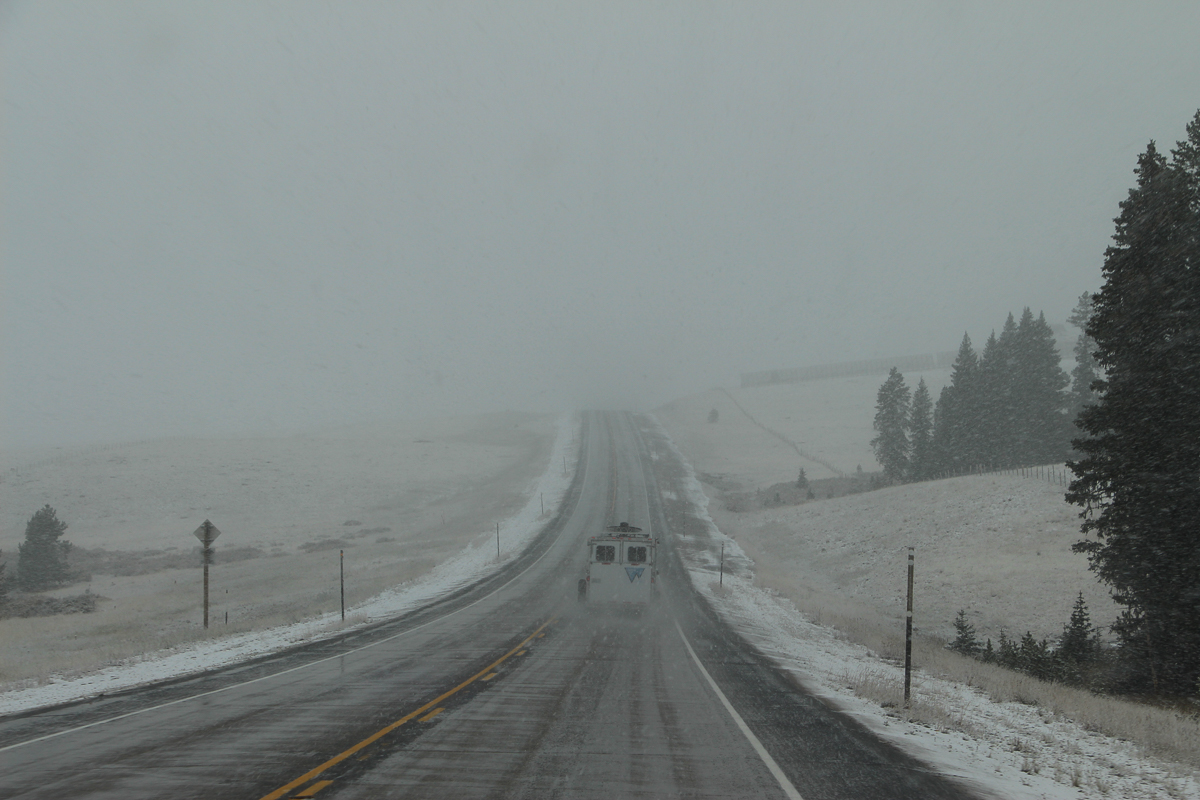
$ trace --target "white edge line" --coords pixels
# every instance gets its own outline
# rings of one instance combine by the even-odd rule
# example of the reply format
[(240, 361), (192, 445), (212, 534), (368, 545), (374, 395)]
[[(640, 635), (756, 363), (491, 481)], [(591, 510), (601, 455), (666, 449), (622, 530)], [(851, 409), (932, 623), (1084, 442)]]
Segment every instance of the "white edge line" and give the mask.
[(803, 800), (803, 798), (756, 736), (749, 728), (703, 665), (682, 630), (678, 621), (673, 621), (687, 650), (704, 677), (736, 724), (779, 784), (786, 796), (792, 800)]
[[(415, 627), (380, 640), (337, 654), (320, 659), (275, 673), (206, 692), (192, 695), (157, 705), (145, 708), (5, 746), (0, 748), (0, 753), (43, 741), (174, 705), (228, 691), (272, 679), (371, 648), (413, 633), (465, 611), (486, 600), (515, 582), (536, 565), (551, 551), (548, 547), (534, 562), (508, 581), (474, 602)], [(588, 463), (585, 459), (583, 480), (586, 481)], [(227, 666), (238, 666), (238, 662)]]

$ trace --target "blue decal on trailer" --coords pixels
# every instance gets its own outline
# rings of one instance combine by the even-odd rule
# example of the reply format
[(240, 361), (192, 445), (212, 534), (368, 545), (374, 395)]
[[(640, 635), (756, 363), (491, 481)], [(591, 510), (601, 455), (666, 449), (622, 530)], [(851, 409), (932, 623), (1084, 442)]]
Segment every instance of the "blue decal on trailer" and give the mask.
[(636, 579), (641, 577), (645, 567), (626, 567), (625, 570), (631, 583)]

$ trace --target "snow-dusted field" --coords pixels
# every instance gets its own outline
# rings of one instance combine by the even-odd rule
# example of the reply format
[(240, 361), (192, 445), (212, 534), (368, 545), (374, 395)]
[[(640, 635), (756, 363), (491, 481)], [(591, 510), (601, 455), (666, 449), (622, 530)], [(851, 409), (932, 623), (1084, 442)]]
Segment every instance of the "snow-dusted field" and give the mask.
[(48, 502), (70, 526), (65, 538), (82, 547), (116, 550), (189, 550), (197, 545), (191, 533), (207, 517), (222, 531), (216, 547), (257, 546), (264, 556), (211, 567), (211, 630), (200, 627), (201, 571), (198, 567), (119, 577), (101, 575), (57, 593), (74, 595), (87, 589), (103, 597), (95, 613), (0, 620), (0, 680), (9, 691), (0, 696), (0, 711), (46, 703), (235, 661), (339, 627), (338, 550), (345, 550), (348, 623), (356, 624), (414, 606), (497, 567), (493, 525), (501, 523), (502, 560), (514, 555), (544, 519), (553, 513), (574, 469), (578, 420), (570, 416), (500, 414), (481, 417), (406, 423), (381, 429), (344, 429), (318, 435), (285, 439), (235, 439), (220, 441), (164, 441), (36, 455), (6, 466), (0, 486), (0, 542), (11, 566), (28, 516)]
[[(1060, 633), (1077, 592), (1083, 590), (1097, 624), (1109, 623), (1116, 609), (1070, 546), (1079, 536), (1075, 509), (1063, 501), (1063, 488), (1037, 479), (997, 475), (964, 477), (736, 514), (726, 510), (721, 489), (694, 478), (696, 473), (722, 476), (722, 484), (750, 490), (793, 479), (802, 464), (810, 476), (822, 477), (791, 448), (750, 421), (720, 390), (670, 404), (655, 414), (693, 470), (689, 496), (697, 516), (708, 525), (708, 538), (681, 543), (693, 582), (727, 620), (804, 684), (933, 765), (994, 796), (1022, 798), (1199, 798), (1200, 725), (1191, 717), (1045, 684), (943, 651), (936, 640), (918, 640), (912, 714), (901, 710), (903, 621), (907, 546), (917, 547), (916, 625), (924, 634), (949, 635), (954, 614), (964, 607), (983, 636), (996, 636), (1001, 627), (1018, 636), (1028, 629), (1041, 638)], [(758, 422), (847, 471), (862, 463), (859, 443), (870, 441), (876, 379), (846, 378), (730, 392)], [(712, 578), (720, 543), (725, 541), (727, 574), (722, 588)], [(706, 422), (712, 407), (719, 408), (719, 422)], [(925, 373), (932, 392), (941, 390)]]
[[(728, 390), (718, 389), (674, 401), (655, 411), (656, 417), (670, 430), (677, 443), (700, 472), (734, 475), (752, 488), (795, 479), (801, 466), (809, 478), (816, 479), (834, 476), (828, 465), (843, 473), (853, 473), (860, 465), (867, 473), (879, 469), (870, 447), (877, 392), (886, 375), (840, 378)], [(934, 402), (950, 378), (950, 369), (905, 373), (908, 388), (915, 389), (919, 379), (924, 378)], [(793, 448), (756, 425), (747, 415), (795, 444), (812, 459), (799, 458)], [(705, 421), (712, 409), (718, 410), (719, 420), (715, 425)]]

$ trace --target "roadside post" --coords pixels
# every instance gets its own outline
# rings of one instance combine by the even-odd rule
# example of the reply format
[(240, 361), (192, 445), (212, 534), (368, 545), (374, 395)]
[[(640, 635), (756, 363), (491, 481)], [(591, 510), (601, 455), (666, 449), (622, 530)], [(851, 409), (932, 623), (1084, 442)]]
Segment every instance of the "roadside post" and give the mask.
[(720, 568), (719, 577), (719, 585), (723, 586), (723, 569), (724, 559), (725, 545), (723, 541), (721, 544)]
[(203, 580), (203, 626), (206, 630), (209, 626), (209, 567), (212, 561), (212, 544), (221, 533), (207, 518), (193, 533), (200, 541), (202, 545)]
[(345, 621), (345, 607), (344, 574), (344, 550), (339, 550), (339, 562), (340, 584), (341, 612), (341, 619)]
[(500, 555), (500, 543), (499, 528), (499, 524), (497, 521), (496, 526), (496, 540), (497, 558), (499, 561)]
[(910, 706), (910, 696), (912, 657), (913, 602), (914, 568), (914, 547), (909, 546), (908, 552), (907, 596), (906, 617), (905, 648), (904, 685), (904, 703), (906, 709)]

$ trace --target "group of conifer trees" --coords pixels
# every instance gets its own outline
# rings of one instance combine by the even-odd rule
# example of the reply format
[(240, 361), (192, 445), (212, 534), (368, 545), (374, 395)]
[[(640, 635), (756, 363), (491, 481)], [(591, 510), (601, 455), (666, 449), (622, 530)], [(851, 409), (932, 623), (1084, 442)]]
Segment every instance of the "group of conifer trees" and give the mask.
[(1101, 668), (1105, 659), (1098, 628), (1093, 625), (1081, 591), (1056, 646), (1045, 639), (1038, 640), (1028, 631), (1019, 639), (1012, 639), (1002, 630), (996, 647), (989, 637), (982, 646), (977, 638), (975, 628), (967, 619), (965, 610), (960, 610), (954, 622), (956, 637), (948, 646), (951, 650), (992, 663), (1029, 674), (1042, 680), (1057, 681), (1094, 688), (1102, 688), (1103, 677)]
[(1063, 370), (1053, 334), (1043, 315), (1035, 317), (1027, 306), (1018, 322), (1010, 313), (998, 337), (993, 331), (979, 355), (965, 333), (949, 381), (934, 405), (922, 378), (911, 396), (902, 374), (894, 367), (878, 392), (874, 425), (877, 434), (871, 444), (889, 482), (917, 481), (966, 470), (1003, 468), (1060, 461), (1069, 455), (1077, 393), (1088, 391), (1095, 375), (1081, 375), (1070, 392), (1071, 380)]

